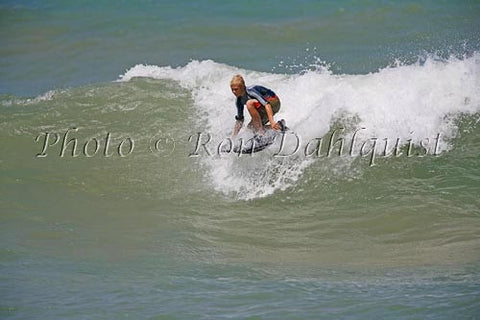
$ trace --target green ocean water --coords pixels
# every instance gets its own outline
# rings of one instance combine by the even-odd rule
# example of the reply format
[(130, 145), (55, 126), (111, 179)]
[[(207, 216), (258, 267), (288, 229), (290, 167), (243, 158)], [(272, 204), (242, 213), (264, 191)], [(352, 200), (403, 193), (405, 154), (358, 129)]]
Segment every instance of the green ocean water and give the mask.
[[(0, 317), (7, 319), (408, 319), (475, 319), (479, 313), (480, 115), (477, 2), (429, 2), (409, 3), (374, 1), (316, 2), (223, 4), (215, 2), (196, 3), (142, 2), (112, 5), (108, 2), (69, 4), (31, 1), (2, 3), (2, 39), (0, 115), (0, 238)], [(274, 147), (254, 155), (217, 154), (217, 145), (231, 133), (235, 108), (228, 82), (236, 72), (244, 75), (248, 84), (259, 83), (274, 89), (283, 102), (278, 117), (283, 118), (301, 141), (301, 150), (287, 157), (276, 157)], [(302, 154), (308, 141), (324, 141), (317, 157)], [(205, 148), (195, 149), (197, 137), (211, 137)], [(246, 29), (237, 36), (237, 23)], [(377, 153), (368, 152), (376, 141)]]

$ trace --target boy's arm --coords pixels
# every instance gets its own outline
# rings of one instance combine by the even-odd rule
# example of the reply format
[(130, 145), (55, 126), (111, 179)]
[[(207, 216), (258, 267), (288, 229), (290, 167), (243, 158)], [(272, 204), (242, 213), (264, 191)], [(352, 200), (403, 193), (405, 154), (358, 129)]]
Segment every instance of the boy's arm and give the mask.
[(270, 104), (268, 102), (265, 106), (265, 111), (266, 109), (268, 120), (269, 118), (270, 126), (275, 130), (280, 130), (280, 126), (274, 121), (273, 115), (273, 111)]
[(242, 127), (243, 125), (243, 120), (236, 120), (235, 125), (234, 127), (232, 136), (235, 137), (236, 137), (236, 136)]
[(244, 108), (244, 104), (241, 102), (240, 98), (237, 98), (236, 102), (237, 114), (235, 117), (235, 121), (236, 120), (232, 135), (233, 137), (234, 139), (242, 127), (244, 119), (243, 112)]

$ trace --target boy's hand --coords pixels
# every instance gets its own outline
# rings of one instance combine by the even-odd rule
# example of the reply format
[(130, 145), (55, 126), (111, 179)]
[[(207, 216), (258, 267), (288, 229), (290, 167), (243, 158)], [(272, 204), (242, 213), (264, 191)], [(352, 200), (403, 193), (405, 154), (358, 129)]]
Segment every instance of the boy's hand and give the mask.
[(281, 129), (280, 125), (278, 123), (274, 122), (271, 126), (271, 128), (277, 131)]

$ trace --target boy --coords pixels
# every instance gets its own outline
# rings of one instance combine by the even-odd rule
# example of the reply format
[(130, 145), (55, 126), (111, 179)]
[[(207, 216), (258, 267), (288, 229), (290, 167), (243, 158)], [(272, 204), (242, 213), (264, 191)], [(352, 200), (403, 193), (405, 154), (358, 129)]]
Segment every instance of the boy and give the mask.
[(237, 135), (243, 125), (244, 117), (243, 112), (245, 104), (251, 116), (252, 120), (248, 125), (249, 129), (253, 127), (254, 132), (261, 134), (265, 133), (264, 132), (263, 126), (269, 123), (273, 130), (281, 130), (281, 126), (274, 121), (273, 115), (279, 111), (280, 107), (280, 100), (272, 90), (261, 86), (256, 86), (246, 87), (243, 77), (240, 75), (235, 75), (231, 80), (230, 85), (232, 92), (236, 97), (237, 114), (235, 117), (236, 121), (233, 133), (233, 138)]

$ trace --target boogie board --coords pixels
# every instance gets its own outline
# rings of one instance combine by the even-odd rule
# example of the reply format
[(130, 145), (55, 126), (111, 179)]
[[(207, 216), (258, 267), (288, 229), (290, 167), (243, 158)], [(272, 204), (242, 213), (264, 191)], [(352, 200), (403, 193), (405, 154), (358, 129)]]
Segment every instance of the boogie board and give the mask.
[(242, 142), (235, 145), (232, 150), (222, 150), (225, 152), (233, 151), (235, 153), (250, 154), (258, 152), (263, 150), (269, 146), (274, 143), (277, 136), (281, 135), (288, 130), (285, 123), (283, 119), (277, 122), (280, 125), (281, 129), (277, 131), (268, 126), (265, 127), (265, 133), (262, 135), (256, 135), (252, 138)]

